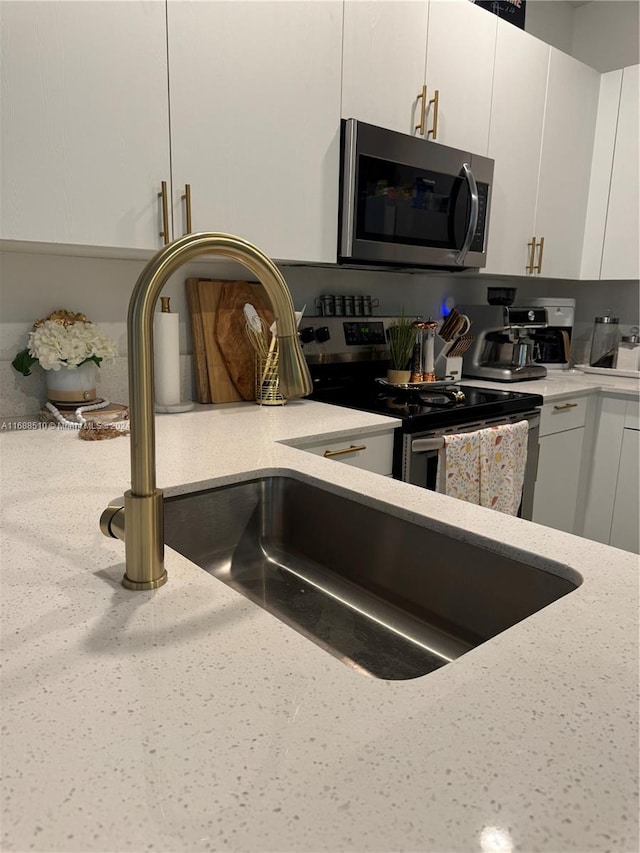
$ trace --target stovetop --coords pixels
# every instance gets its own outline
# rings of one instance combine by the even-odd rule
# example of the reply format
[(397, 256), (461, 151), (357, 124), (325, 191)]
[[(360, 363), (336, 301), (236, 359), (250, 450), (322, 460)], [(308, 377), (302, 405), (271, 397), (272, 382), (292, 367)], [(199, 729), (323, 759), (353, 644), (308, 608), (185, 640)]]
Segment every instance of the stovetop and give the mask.
[(455, 383), (442, 387), (403, 390), (382, 385), (377, 379), (385, 377), (389, 362), (389, 350), (386, 344), (386, 333), (393, 318), (377, 317), (364, 320), (304, 317), (300, 327), (305, 352), (315, 389), (309, 399), (367, 412), (390, 415), (401, 419), (401, 428), (404, 433), (415, 433), (443, 427), (451, 427), (530, 411), (543, 404), (543, 396), (507, 390), (486, 389)]
[(544, 404), (541, 395), (503, 390), (486, 389), (460, 384), (452, 384), (432, 389), (402, 390), (383, 386), (374, 379), (360, 379), (356, 381), (337, 384), (323, 385), (318, 382), (310, 399), (326, 403), (378, 414), (385, 414), (401, 418), (403, 433), (413, 433), (435, 428), (455, 426), (478, 420), (482, 420), (529, 411)]

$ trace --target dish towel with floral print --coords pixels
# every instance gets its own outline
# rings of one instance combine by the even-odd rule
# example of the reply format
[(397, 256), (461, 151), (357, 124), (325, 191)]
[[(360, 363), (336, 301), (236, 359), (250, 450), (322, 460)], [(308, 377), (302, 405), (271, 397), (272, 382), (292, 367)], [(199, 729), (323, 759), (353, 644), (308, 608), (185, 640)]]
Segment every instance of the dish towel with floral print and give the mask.
[(527, 456), (528, 421), (522, 420), (512, 424), (505, 424), (467, 433), (444, 436), (445, 446), (439, 457), (438, 480), (438, 490), (446, 495), (512, 515), (517, 515), (521, 500)]

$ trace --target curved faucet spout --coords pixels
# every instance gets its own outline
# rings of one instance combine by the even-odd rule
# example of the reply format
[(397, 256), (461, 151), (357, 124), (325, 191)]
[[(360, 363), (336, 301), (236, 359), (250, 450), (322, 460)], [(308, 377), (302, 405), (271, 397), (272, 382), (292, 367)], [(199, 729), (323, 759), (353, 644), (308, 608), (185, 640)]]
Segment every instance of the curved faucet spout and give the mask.
[(125, 527), (126, 570), (122, 583), (130, 589), (150, 589), (163, 585), (167, 577), (164, 567), (164, 538), (162, 504), (162, 492), (156, 488), (155, 463), (155, 447), (153, 351), (153, 323), (154, 311), (160, 292), (171, 275), (184, 264), (201, 255), (223, 256), (244, 265), (263, 285), (272, 304), (277, 325), (279, 345), (280, 389), (285, 398), (304, 397), (313, 390), (307, 365), (298, 342), (294, 310), (290, 292), (283, 277), (273, 262), (256, 246), (234, 235), (212, 232), (203, 232), (184, 236), (167, 245), (152, 257), (140, 274), (130, 300), (128, 316), (128, 371), (129, 379), (131, 454), (131, 490), (125, 494)]

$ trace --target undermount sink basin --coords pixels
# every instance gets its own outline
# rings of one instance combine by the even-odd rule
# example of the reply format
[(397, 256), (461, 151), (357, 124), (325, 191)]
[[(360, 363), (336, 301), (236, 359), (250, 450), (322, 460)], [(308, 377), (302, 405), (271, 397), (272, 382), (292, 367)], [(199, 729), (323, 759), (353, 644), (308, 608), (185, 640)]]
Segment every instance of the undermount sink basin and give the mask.
[(575, 589), (581, 581), (576, 573), (575, 582), (478, 546), (466, 543), (292, 477), (275, 476), (165, 499), (165, 543), (353, 668), (382, 679), (410, 679), (439, 668)]

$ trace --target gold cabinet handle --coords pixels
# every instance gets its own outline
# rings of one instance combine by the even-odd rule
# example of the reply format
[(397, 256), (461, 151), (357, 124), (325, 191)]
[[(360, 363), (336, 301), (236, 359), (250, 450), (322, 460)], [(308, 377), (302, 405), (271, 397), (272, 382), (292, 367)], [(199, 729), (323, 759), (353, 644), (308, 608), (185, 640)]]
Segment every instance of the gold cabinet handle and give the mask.
[(161, 181), (161, 190), (158, 194), (158, 196), (161, 200), (162, 212), (163, 230), (159, 232), (159, 236), (163, 238), (164, 245), (166, 245), (170, 242), (168, 208), (167, 183), (166, 181)]
[(184, 235), (191, 234), (192, 232), (192, 224), (191, 201), (191, 189), (190, 184), (185, 184), (185, 192), (180, 198), (185, 201), (186, 213), (186, 230), (184, 231)]
[(576, 403), (571, 403), (569, 402), (564, 404), (558, 405), (554, 405), (554, 410), (558, 411), (562, 411), (570, 409), (578, 406), (578, 404)]
[(539, 253), (538, 258), (538, 262), (533, 269), (539, 273), (541, 273), (544, 245), (544, 238), (543, 236), (538, 244)]
[(350, 447), (332, 451), (333, 450), (325, 450), (323, 454), (325, 458), (329, 458), (345, 454), (354, 452), (358, 452), (366, 450), (366, 445), (351, 445)]
[(414, 130), (418, 131), (420, 136), (423, 136), (425, 132), (425, 126), (427, 103), (427, 86), (423, 84), (421, 93), (417, 97), (417, 101), (421, 101), (420, 118), (419, 124), (415, 125)]
[(529, 258), (529, 262), (525, 268), (527, 272), (532, 274), (534, 270), (534, 257), (536, 245), (536, 237), (532, 237), (532, 241), (527, 243), (527, 247), (530, 249)]
[(427, 131), (427, 137), (432, 136), (434, 141), (437, 137), (438, 118), (439, 98), (439, 91), (434, 89), (434, 94), (433, 98), (429, 100), (428, 104), (433, 106), (433, 124), (431, 129)]

